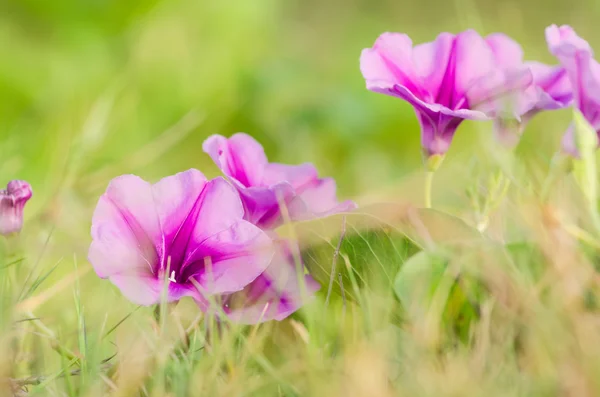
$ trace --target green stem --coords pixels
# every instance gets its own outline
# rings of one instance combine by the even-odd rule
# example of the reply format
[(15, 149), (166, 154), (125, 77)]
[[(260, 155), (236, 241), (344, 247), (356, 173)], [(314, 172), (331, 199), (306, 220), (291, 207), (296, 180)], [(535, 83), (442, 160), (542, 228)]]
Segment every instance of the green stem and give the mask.
[(435, 173), (435, 171), (428, 170), (426, 171), (425, 180), (424, 197), (425, 203), (425, 207), (427, 208), (431, 208), (432, 206), (432, 195), (433, 181)]

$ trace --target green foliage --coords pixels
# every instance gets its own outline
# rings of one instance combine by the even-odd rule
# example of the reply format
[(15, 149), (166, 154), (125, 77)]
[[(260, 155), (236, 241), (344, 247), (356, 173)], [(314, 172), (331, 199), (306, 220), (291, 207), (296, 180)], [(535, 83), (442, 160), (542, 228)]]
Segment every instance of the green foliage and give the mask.
[[(344, 236), (337, 255), (337, 260), (334, 264), (332, 259), (337, 250), (337, 243), (324, 242), (306, 249), (301, 254), (302, 258), (310, 273), (323, 287), (325, 293), (332, 277), (333, 277), (333, 292), (341, 296), (343, 287), (346, 298), (355, 301), (359, 300), (354, 291), (366, 288), (389, 290), (392, 286), (395, 275), (409, 255), (416, 250), (416, 246), (402, 234), (389, 230), (373, 230), (353, 231)], [(338, 276), (341, 275), (341, 284)]]

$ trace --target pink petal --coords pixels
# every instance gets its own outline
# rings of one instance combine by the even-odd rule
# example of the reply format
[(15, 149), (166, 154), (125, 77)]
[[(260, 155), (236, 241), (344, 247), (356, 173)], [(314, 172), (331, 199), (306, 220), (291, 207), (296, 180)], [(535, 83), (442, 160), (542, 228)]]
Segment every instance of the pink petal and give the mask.
[(394, 90), (394, 95), (407, 101), (413, 105), (418, 119), (421, 126), (421, 143), (427, 155), (440, 154), (446, 153), (449, 147), (454, 134), (459, 125), (464, 119), (479, 120), (489, 120), (490, 117), (481, 111), (466, 109), (461, 109), (453, 110), (439, 104), (432, 104), (426, 103), (417, 98), (404, 87), (398, 85)]
[(238, 193), (223, 178), (217, 178), (207, 184), (202, 194), (201, 205), (190, 241), (189, 246), (195, 248), (188, 253), (181, 271), (196, 275), (195, 280), (209, 293), (219, 293), (237, 291), (253, 280), (268, 266), (273, 251), (271, 239), (257, 227), (246, 221), (241, 220), (244, 212)]
[[(302, 288), (305, 289), (309, 298), (322, 287), (310, 276), (306, 274), (300, 282), (296, 277), (290, 278), (286, 286), (280, 291), (276, 291), (269, 287), (265, 286), (266, 283), (262, 276), (260, 282), (257, 281), (248, 287), (248, 292), (244, 291), (233, 294), (232, 300), (244, 299), (244, 293), (258, 294), (251, 289), (261, 289), (264, 291), (259, 298), (244, 307), (228, 310), (227, 317), (234, 322), (244, 324), (254, 324), (274, 320), (281, 321), (300, 309), (306, 299), (302, 300)], [(304, 283), (303, 288), (299, 283)]]
[(531, 94), (525, 91), (533, 84), (532, 71), (524, 65), (515, 69), (496, 69), (483, 78), (474, 82), (466, 94), (469, 99), (472, 109), (481, 111), (489, 115), (494, 117), (503, 112), (498, 109), (508, 108), (508, 113), (518, 116), (522, 114), (519, 103)]
[(262, 228), (269, 228), (274, 222), (278, 222), (281, 216), (281, 210), (282, 206), (289, 207), (289, 201), (294, 197), (295, 193), (293, 188), (288, 182), (282, 182), (269, 188), (257, 187), (246, 188), (240, 191), (240, 194), (243, 199), (245, 211), (245, 219)]
[(241, 290), (260, 275), (268, 266), (273, 255), (273, 245), (271, 239), (261, 230), (247, 221), (240, 220), (231, 225), (226, 229), (203, 240), (188, 261), (192, 266), (196, 263), (201, 264), (201, 270), (194, 274), (194, 279), (202, 288), (202, 292), (213, 294), (229, 293)]
[[(255, 280), (242, 290), (226, 297), (224, 309), (229, 319), (237, 323), (253, 324), (274, 319), (280, 321), (299, 309), (321, 286), (309, 276), (304, 274), (304, 268), (297, 269), (293, 256), (289, 250), (288, 244), (282, 243), (268, 268)], [(300, 271), (301, 279), (297, 278)]]
[(160, 221), (161, 229), (164, 235), (173, 237), (177, 233), (188, 218), (192, 210), (207, 182), (206, 178), (199, 170), (191, 169), (166, 178), (164, 178), (152, 186), (152, 191), (154, 199), (155, 209), (158, 215)]
[(464, 97), (474, 84), (492, 73), (496, 68), (493, 52), (486, 41), (474, 30), (467, 30), (457, 35), (454, 50), (454, 60), (455, 64), (454, 69), (455, 76), (454, 83), (454, 94), (456, 98)]
[(376, 41), (373, 48), (363, 50), (360, 61), (362, 74), (367, 81), (367, 85), (373, 84), (386, 86), (401, 85), (406, 87), (416, 95), (421, 95), (421, 83), (414, 70), (412, 48), (412, 41), (407, 35), (395, 33), (383, 33)]
[(577, 35), (575, 31), (570, 26), (564, 25), (559, 27), (556, 25), (552, 25), (547, 27), (545, 33), (548, 46), (551, 53), (559, 58), (562, 56), (573, 56), (576, 52), (581, 51), (590, 53), (593, 57), (593, 51), (588, 42)]
[[(114, 275), (110, 277), (110, 281), (116, 286), (127, 299), (136, 304), (141, 305), (148, 306), (156, 304), (161, 301), (161, 292), (164, 285), (161, 281), (151, 275), (145, 274), (129, 274), (125, 275)], [(174, 299), (168, 299), (168, 301), (172, 301)]]
[[(121, 292), (127, 299), (136, 304), (148, 306), (160, 303), (164, 298), (166, 302), (175, 302), (186, 296), (190, 296), (196, 299), (202, 299), (197, 290), (192, 286), (173, 283), (145, 274), (139, 274), (137, 275), (114, 275), (110, 277), (110, 281), (119, 288)], [(163, 292), (166, 287), (166, 293)]]
[(200, 202), (200, 209), (195, 220), (195, 227), (193, 231), (192, 242), (198, 244), (208, 238), (228, 229), (244, 216), (244, 210), (239, 195), (235, 189), (222, 178), (218, 177), (207, 183), (198, 201)]
[[(546, 29), (546, 37), (550, 52), (557, 57), (567, 73), (573, 93), (574, 104), (582, 113), (587, 120), (596, 130), (600, 130), (600, 65), (593, 57), (593, 51), (587, 42), (578, 36), (570, 26), (560, 26), (552, 25)], [(572, 132), (568, 131), (563, 140), (563, 147), (566, 152), (572, 153), (575, 145), (572, 141)]]
[(226, 175), (237, 180), (245, 187), (260, 185), (263, 178), (264, 167), (267, 165), (267, 159), (262, 147), (258, 142), (248, 135), (243, 133), (239, 133), (232, 136), (228, 139), (219, 135), (214, 135), (208, 138), (203, 144), (203, 149), (213, 160), (222, 171)]
[(336, 181), (332, 178), (324, 178), (315, 181), (305, 188), (299, 195), (301, 199), (306, 205), (308, 212), (315, 214), (325, 213), (334, 209), (340, 205), (337, 199), (336, 189)]
[(497, 65), (503, 68), (515, 68), (520, 66), (523, 61), (523, 51), (520, 45), (515, 41), (506, 35), (501, 33), (489, 34), (485, 39), (486, 43), (491, 47)]
[[(103, 196), (104, 200), (115, 208), (120, 214), (123, 219), (128, 225), (137, 238), (141, 238), (145, 237), (155, 245), (160, 246), (162, 239), (162, 233), (159, 218), (156, 211), (154, 198), (151, 184), (136, 176), (132, 175), (123, 175), (112, 180)], [(102, 219), (102, 214), (94, 215), (93, 224), (101, 223), (105, 221), (113, 221), (110, 219)]]
[(131, 175), (127, 175), (115, 179), (111, 182), (105, 194), (101, 196), (93, 216), (91, 233), (93, 240), (88, 257), (90, 262), (100, 277), (109, 277), (116, 274), (153, 274), (159, 253), (156, 249), (162, 242), (162, 237), (156, 211), (153, 205), (151, 185), (137, 177)]
[[(172, 176), (164, 178), (153, 186), (153, 191), (155, 206), (160, 220), (161, 228), (163, 234), (161, 262), (159, 266), (159, 272), (164, 272), (168, 269), (177, 271), (179, 266), (185, 259), (189, 240), (197, 222), (197, 215), (202, 204), (203, 192), (208, 183), (203, 174), (196, 170), (192, 169)], [(239, 206), (238, 202), (234, 203)]]
[(455, 35), (448, 33), (443, 33), (438, 36), (434, 42), (420, 44), (414, 47), (413, 54), (413, 60), (417, 73), (421, 78), (422, 84), (424, 85), (431, 96), (430, 101), (434, 101), (437, 97), (449, 67), (453, 67), (449, 63), (452, 53)]
[(88, 255), (88, 259), (100, 277), (105, 278), (115, 275), (125, 275), (154, 274), (156, 265), (158, 261), (158, 256), (152, 243), (144, 236), (137, 237), (112, 206), (108, 205), (101, 199), (96, 209), (96, 213), (107, 215), (108, 211), (112, 211), (114, 215), (113, 221), (102, 223), (97, 222), (93, 224), (93, 238)]
[(317, 170), (315, 168), (312, 164), (307, 163), (299, 165), (290, 165), (275, 163), (269, 163), (265, 169), (263, 180), (263, 186), (270, 186), (275, 185), (284, 181), (289, 183), (294, 189), (298, 189), (305, 185), (310, 183), (318, 178)]

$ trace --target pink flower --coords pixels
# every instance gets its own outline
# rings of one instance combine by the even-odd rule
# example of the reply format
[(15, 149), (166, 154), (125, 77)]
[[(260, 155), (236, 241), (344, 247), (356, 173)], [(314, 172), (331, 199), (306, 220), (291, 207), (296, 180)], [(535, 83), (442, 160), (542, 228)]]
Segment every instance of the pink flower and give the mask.
[[(574, 104), (600, 136), (600, 64), (595, 60), (593, 51), (589, 44), (584, 39), (580, 38), (570, 26), (560, 26), (552, 25), (546, 29), (546, 38), (550, 52), (557, 57), (563, 68), (565, 69), (572, 88)], [(574, 139), (574, 133), (572, 125), (563, 138), (563, 150), (571, 155), (578, 156), (578, 151)]]
[(292, 165), (269, 163), (261, 145), (249, 135), (238, 133), (228, 139), (219, 135), (213, 135), (204, 142), (203, 149), (212, 159), (238, 190), (243, 201), (246, 212), (245, 219), (264, 229), (271, 229), (283, 224), (282, 206), (286, 208), (291, 220), (296, 221), (351, 210), (356, 206), (352, 201), (338, 202), (336, 195), (336, 184), (332, 178), (319, 178), (316, 170), (312, 164)]
[(489, 120), (495, 118), (500, 100), (510, 98), (514, 93), (527, 88), (533, 80), (530, 71), (522, 65), (522, 50), (518, 44), (504, 34), (493, 34), (483, 38), (472, 29), (458, 34), (442, 33), (432, 42), (414, 46), (410, 38), (406, 34), (384, 33), (378, 38), (372, 48), (363, 50), (360, 61), (361, 70), (369, 90), (400, 98), (410, 103), (414, 108), (420, 123), (422, 145), (427, 156), (445, 154), (460, 123), (465, 119), (478, 120)]
[(27, 182), (19, 180), (14, 180), (9, 182), (5, 190), (0, 190), (0, 235), (6, 235), (19, 232), (21, 230), (23, 223), (23, 212), (25, 204), (32, 196), (32, 191), (31, 187)]
[(274, 246), (267, 234), (243, 218), (244, 210), (237, 192), (222, 177), (207, 181), (203, 174), (196, 170), (189, 170), (166, 178), (153, 185), (136, 176), (126, 175), (113, 179), (98, 202), (92, 221), (92, 242), (88, 257), (98, 275), (111, 280), (129, 300), (137, 304), (150, 305), (159, 303), (166, 284), (166, 297), (168, 301), (175, 301), (185, 296), (192, 296), (200, 303), (211, 295), (232, 293), (243, 289), (266, 270), (274, 253)]
[(294, 244), (290, 241), (280, 241), (278, 245), (277, 252), (268, 268), (256, 279), (241, 291), (230, 294), (226, 294), (220, 297), (220, 303), (224, 312), (230, 320), (238, 323), (253, 324), (273, 320), (281, 321), (296, 311), (320, 289), (320, 285), (310, 275), (304, 274), (304, 266), (300, 263), (296, 264), (291, 249)]

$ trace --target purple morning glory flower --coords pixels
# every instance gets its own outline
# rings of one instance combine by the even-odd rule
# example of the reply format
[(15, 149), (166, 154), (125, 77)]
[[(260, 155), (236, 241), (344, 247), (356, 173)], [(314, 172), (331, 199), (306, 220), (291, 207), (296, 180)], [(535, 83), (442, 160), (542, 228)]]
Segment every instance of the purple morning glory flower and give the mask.
[(203, 149), (212, 159), (238, 190), (242, 199), (246, 213), (245, 219), (264, 229), (271, 229), (283, 224), (282, 205), (286, 208), (291, 220), (296, 221), (351, 210), (356, 206), (352, 201), (338, 202), (336, 195), (336, 184), (332, 178), (319, 178), (315, 167), (308, 163), (300, 165), (288, 165), (276, 163), (269, 163), (261, 145), (247, 134), (238, 133), (228, 139), (220, 135), (213, 135), (204, 142)]
[(524, 64), (530, 71), (533, 77), (533, 82), (528, 88), (519, 92), (512, 103), (508, 103), (508, 114), (500, 112), (494, 122), (494, 131), (501, 142), (510, 147), (515, 146), (527, 123), (537, 114), (542, 111), (561, 109), (571, 105), (573, 98), (571, 86), (566, 70), (560, 66), (552, 66), (537, 62), (531, 61)]
[(273, 320), (283, 320), (297, 310), (320, 289), (320, 285), (309, 275), (304, 274), (304, 266), (300, 264), (300, 278), (297, 271), (294, 256), (291, 250), (294, 246), (292, 241), (280, 241), (277, 245), (277, 251), (268, 268), (257, 278), (241, 291), (221, 296), (220, 301), (223, 311), (230, 320), (238, 323), (251, 324)]
[(23, 212), (25, 204), (32, 196), (32, 191), (31, 187), (27, 182), (19, 180), (14, 180), (9, 182), (6, 189), (0, 191), (0, 235), (6, 235), (19, 232), (21, 230), (23, 223)]
[(421, 140), (426, 156), (446, 154), (456, 130), (463, 120), (491, 120), (498, 109), (498, 102), (529, 86), (532, 80), (531, 72), (522, 64), (522, 51), (519, 45), (507, 36), (497, 33), (484, 38), (471, 29), (458, 34), (441, 33), (435, 41), (414, 46), (407, 34), (384, 33), (376, 41), (373, 47), (362, 51), (360, 62), (360, 67), (369, 90), (397, 97), (407, 101), (414, 107), (421, 126)]
[[(585, 40), (579, 37), (571, 27), (565, 25), (560, 27), (553, 25), (546, 29), (546, 38), (550, 52), (557, 57), (562, 66), (566, 71), (572, 88), (574, 104), (600, 136), (600, 65), (594, 58), (593, 50)], [(562, 145), (565, 152), (575, 156), (579, 154), (575, 143), (572, 125), (564, 136)]]
[(199, 303), (211, 295), (232, 293), (243, 289), (265, 271), (271, 262), (274, 252), (274, 246), (270, 237), (260, 229), (244, 219), (244, 210), (238, 194), (233, 187), (222, 178), (207, 181), (202, 173), (193, 169), (163, 179), (153, 185), (136, 176), (126, 175), (113, 179), (97, 204), (92, 221), (92, 241), (88, 257), (98, 275), (113, 282), (129, 300), (137, 304), (150, 305), (159, 303), (166, 284), (166, 297), (168, 301), (175, 301), (185, 296), (193, 296)]

